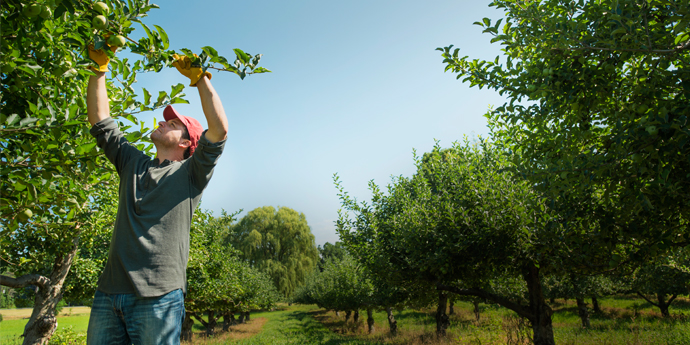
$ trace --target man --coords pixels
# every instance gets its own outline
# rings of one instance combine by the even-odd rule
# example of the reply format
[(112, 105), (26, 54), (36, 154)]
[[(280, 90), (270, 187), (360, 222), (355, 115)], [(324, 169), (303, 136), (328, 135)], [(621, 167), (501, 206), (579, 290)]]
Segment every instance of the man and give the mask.
[(95, 50), (90, 46), (89, 54), (99, 67), (92, 67), (96, 75), (90, 77), (87, 92), (87, 107), (88, 119), (92, 126), (91, 133), (120, 176), (119, 204), (107, 262), (98, 284), (88, 326), (87, 343), (92, 345), (109, 344), (179, 344), (181, 327), (184, 316), (184, 295), (186, 291), (186, 268), (189, 250), (189, 234), (192, 217), (224, 146), (228, 125), (221, 102), (210, 81), (211, 74), (191, 65), (189, 58), (176, 56), (175, 67), (198, 89), (204, 114), (209, 128), (204, 133), (198, 120), (180, 114), (169, 105), (164, 111), (164, 119), (150, 137), (156, 148), (156, 158), (152, 159), (128, 143), (109, 114), (109, 102), (106, 90), (105, 73), (108, 69), (109, 57), (101, 50)]

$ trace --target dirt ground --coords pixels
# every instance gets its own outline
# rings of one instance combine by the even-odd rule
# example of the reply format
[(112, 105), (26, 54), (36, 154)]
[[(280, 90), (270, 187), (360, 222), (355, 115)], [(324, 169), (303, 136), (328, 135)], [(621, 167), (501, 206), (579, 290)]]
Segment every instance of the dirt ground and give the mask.
[[(0, 309), (0, 313), (3, 317), (4, 320), (21, 319), (28, 319), (32, 312), (33, 308), (20, 308), (18, 309)], [(73, 316), (90, 313), (90, 307), (64, 307), (59, 315), (60, 316)]]

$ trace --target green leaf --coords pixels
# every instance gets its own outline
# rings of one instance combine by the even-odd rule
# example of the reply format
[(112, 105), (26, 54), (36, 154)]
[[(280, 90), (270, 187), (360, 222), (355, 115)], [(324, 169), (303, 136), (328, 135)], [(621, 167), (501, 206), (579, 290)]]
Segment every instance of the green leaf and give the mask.
[(168, 49), (169, 45), (169, 39), (167, 34), (164, 30), (164, 29), (157, 25), (154, 25), (154, 26), (157, 30), (161, 38), (163, 45), (163, 49)]
[(82, 155), (86, 153), (90, 152), (95, 148), (97, 143), (95, 142), (91, 143), (83, 144), (76, 148), (76, 152), (78, 155)]
[(238, 59), (245, 65), (249, 63), (251, 57), (243, 51), (240, 49), (236, 48), (232, 50), (235, 52), (235, 53)]
[(180, 83), (176, 84), (178, 85), (173, 86), (171, 91), (170, 96), (172, 98), (178, 95), (184, 88), (185, 87), (184, 84)]
[(150, 106), (151, 93), (147, 90), (145, 88), (141, 88), (143, 89), (144, 97), (144, 101), (143, 103), (148, 106), (149, 104)]

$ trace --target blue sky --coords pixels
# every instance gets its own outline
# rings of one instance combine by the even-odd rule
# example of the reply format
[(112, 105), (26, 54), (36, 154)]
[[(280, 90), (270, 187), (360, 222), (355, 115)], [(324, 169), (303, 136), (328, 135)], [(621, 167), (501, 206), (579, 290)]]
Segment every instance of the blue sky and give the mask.
[[(473, 89), (457, 80), (453, 73), (445, 73), (440, 53), (434, 49), (452, 44), (461, 49), (461, 55), (493, 60), (500, 52), (500, 45), (489, 43), (491, 37), (472, 23), (486, 17), (498, 20), (503, 13), (487, 6), (489, 2), (447, 1), (368, 1), (351, 0), (338, 2), (320, 1), (260, 1), (244, 2), (212, 1), (165, 1), (143, 21), (149, 25), (160, 25), (169, 34), (171, 49), (188, 48), (198, 53), (208, 44), (230, 60), (234, 55), (231, 49), (239, 48), (252, 54), (264, 54), (260, 65), (274, 72), (250, 76), (242, 81), (235, 74), (215, 72), (211, 81), (222, 99), (230, 125), (225, 151), (203, 196), (201, 207), (219, 214), (221, 209), (233, 212), (243, 208), (245, 212), (266, 205), (289, 207), (305, 214), (318, 245), (339, 240), (333, 226), (340, 206), (332, 175), (337, 172), (347, 192), (362, 201), (371, 197), (366, 185), (370, 179), (385, 187), (393, 176), (414, 174), (413, 149), (420, 153), (429, 151), (438, 139), (443, 147), (467, 136), (486, 135), (488, 131), (484, 116), (489, 106), (503, 104), (503, 98), (493, 91)], [(154, 94), (180, 82), (188, 84), (188, 80), (172, 68), (158, 73), (139, 76), (136, 90), (145, 87)], [(206, 124), (195, 87), (184, 89), (190, 104), (175, 105), (177, 110)], [(151, 127), (154, 117), (162, 119), (162, 110), (139, 116)]]

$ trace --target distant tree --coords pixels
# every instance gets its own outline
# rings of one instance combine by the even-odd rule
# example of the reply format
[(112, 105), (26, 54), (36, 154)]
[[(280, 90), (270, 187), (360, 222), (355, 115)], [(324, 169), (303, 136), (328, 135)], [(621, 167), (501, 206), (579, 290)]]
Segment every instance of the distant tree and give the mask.
[(326, 262), (330, 259), (336, 259), (340, 260), (344, 258), (349, 253), (345, 247), (342, 242), (337, 241), (333, 244), (326, 242), (323, 247), (317, 245), (317, 249), (319, 253), (320, 259), (318, 266), (319, 270), (323, 271), (323, 268)]
[[(687, 249), (677, 249), (670, 255), (658, 258), (654, 261), (639, 267), (631, 277), (629, 277), (632, 290), (646, 301), (658, 308), (664, 317), (670, 317), (669, 308), (674, 301), (678, 296), (690, 294), (690, 272), (687, 270), (690, 265), (690, 256)], [(649, 299), (649, 295), (655, 296)]]
[(286, 207), (275, 208), (271, 206), (264, 206), (251, 211), (238, 222), (232, 226), (226, 240), (231, 246), (240, 251), (240, 257), (252, 266), (269, 275), (282, 296), (288, 297), (300, 286), (304, 283), (306, 278), (317, 267), (319, 256), (313, 235), (304, 214)]

